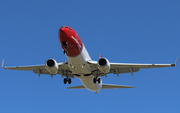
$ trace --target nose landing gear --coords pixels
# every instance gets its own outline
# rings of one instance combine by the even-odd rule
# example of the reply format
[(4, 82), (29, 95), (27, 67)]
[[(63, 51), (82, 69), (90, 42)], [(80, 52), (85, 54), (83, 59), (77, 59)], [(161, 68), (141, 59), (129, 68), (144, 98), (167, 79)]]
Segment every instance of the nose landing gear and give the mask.
[(65, 54), (67, 54), (67, 50), (66, 49), (62, 52)]
[(62, 52), (65, 54), (67, 54), (67, 49), (68, 43), (66, 41), (62, 41), (62, 46), (66, 49)]

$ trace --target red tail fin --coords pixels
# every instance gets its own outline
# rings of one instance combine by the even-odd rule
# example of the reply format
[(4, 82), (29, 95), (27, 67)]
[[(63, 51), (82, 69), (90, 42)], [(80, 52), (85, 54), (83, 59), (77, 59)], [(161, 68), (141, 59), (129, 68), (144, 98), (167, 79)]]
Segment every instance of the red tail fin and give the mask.
[(100, 54), (100, 58), (102, 58), (102, 54)]

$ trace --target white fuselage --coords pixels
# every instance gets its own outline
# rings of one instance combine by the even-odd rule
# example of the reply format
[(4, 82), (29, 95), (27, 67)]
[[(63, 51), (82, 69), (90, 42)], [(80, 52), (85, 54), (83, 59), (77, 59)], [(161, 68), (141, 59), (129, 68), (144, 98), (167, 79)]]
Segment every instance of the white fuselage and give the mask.
[[(70, 70), (76, 75), (75, 77), (80, 79), (83, 85), (88, 89), (95, 92), (99, 92), (102, 86), (102, 80), (100, 84), (99, 83), (95, 83), (94, 85), (93, 81), (94, 75), (93, 77), (92, 71), (87, 61), (91, 61), (91, 59), (84, 45), (83, 46), (82, 50), (80, 54), (74, 57), (69, 57), (66, 55), (68, 59), (68, 63), (69, 61), (68, 65)], [(85, 74), (89, 74), (89, 76), (84, 76)]]

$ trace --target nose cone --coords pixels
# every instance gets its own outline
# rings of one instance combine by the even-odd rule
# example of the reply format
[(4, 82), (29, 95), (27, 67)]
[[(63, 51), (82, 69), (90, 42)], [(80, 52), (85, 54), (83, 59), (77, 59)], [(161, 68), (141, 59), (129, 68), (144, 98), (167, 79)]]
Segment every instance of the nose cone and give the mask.
[(66, 28), (62, 27), (59, 29), (60, 33), (67, 31), (66, 30)]
[(64, 32), (64, 28), (62, 27), (58, 30), (61, 32), (59, 33)]
[(60, 41), (65, 41), (66, 40), (68, 36), (66, 35), (68, 35), (67, 30), (66, 28), (61, 27), (59, 31), (59, 37)]
[(73, 29), (68, 26), (62, 26), (59, 30), (59, 39), (62, 49), (66, 51), (66, 55), (72, 57), (76, 56), (81, 53), (82, 47), (83, 45), (81, 40), (77, 34)]

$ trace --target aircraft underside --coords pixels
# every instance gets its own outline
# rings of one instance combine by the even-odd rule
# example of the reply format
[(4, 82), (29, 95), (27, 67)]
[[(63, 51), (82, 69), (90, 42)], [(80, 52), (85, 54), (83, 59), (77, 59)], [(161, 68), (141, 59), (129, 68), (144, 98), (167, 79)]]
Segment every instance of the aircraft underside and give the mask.
[(132, 86), (117, 85), (109, 84), (102, 84), (101, 76), (106, 76), (110, 73), (115, 74), (118, 76), (123, 73), (131, 73), (132, 76), (134, 72), (136, 72), (140, 71), (140, 69), (152, 68), (167, 67), (172, 67), (176, 65), (177, 60), (177, 58), (175, 63), (171, 64), (144, 64), (122, 63), (110, 63), (108, 59), (104, 58), (100, 54), (100, 58), (96, 61), (92, 61), (85, 47), (77, 33), (76, 34), (75, 30), (68, 26), (62, 26), (59, 30), (59, 39), (62, 50), (63, 48), (63, 53), (65, 54), (68, 59), (68, 61), (58, 63), (56, 60), (52, 59), (48, 59), (45, 64), (41, 65), (27, 66), (23, 66), (5, 67), (4, 64), (4, 58), (3, 61), (2, 66), (4, 69), (15, 70), (21, 70), (32, 71), (40, 76), (42, 74), (46, 74), (51, 75), (52, 78), (54, 76), (52, 75), (60, 74), (63, 78), (64, 76), (64, 84), (68, 84), (67, 83), (71, 84), (71, 78), (77, 77), (75, 78), (79, 78), (83, 85), (80, 86), (68, 87), (68, 89), (88, 89), (96, 93), (100, 91), (102, 89), (106, 89), (127, 88), (135, 88)]

